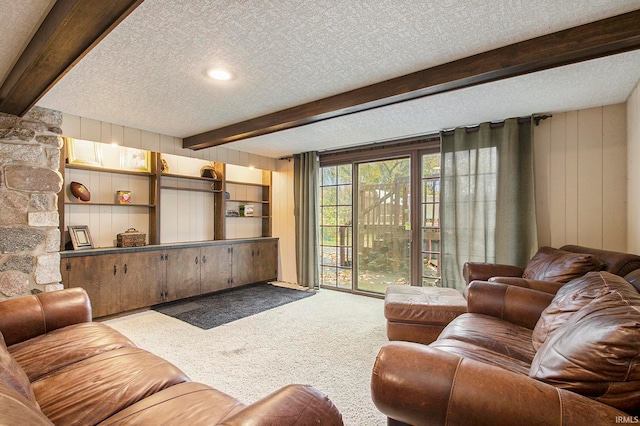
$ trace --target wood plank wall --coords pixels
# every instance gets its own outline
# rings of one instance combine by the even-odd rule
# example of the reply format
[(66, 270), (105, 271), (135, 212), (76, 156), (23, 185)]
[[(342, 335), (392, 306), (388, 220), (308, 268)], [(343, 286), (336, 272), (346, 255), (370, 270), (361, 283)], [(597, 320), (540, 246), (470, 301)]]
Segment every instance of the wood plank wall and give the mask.
[(604, 249), (627, 251), (627, 191), (626, 104), (617, 104), (563, 113), (554, 113), (552, 118), (540, 122), (539, 126), (534, 127), (534, 153), (539, 245), (561, 246), (567, 244), (575, 244)]
[(628, 236), (628, 251), (636, 254), (640, 254), (640, 149), (640, 82), (635, 88), (627, 102), (627, 159), (628, 181), (627, 186), (628, 216), (627, 220)]
[(294, 204), (294, 183), (293, 166), (294, 162), (291, 158), (290, 160), (279, 160), (277, 171), (273, 172), (272, 177), (272, 192), (274, 195), (274, 201), (272, 207), (273, 222), (272, 223), (272, 236), (279, 238), (279, 263), (278, 268), (279, 280), (292, 283), (297, 283), (297, 277), (295, 255), (295, 227)]

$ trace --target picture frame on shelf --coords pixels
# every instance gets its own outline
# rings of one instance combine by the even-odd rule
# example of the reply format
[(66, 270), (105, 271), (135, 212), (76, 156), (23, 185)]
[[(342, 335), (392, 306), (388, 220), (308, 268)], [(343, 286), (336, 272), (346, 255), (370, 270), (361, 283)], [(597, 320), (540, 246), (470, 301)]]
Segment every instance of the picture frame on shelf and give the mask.
[(74, 250), (89, 249), (93, 248), (93, 245), (90, 233), (87, 225), (69, 225), (68, 228), (70, 239)]
[(121, 147), (121, 168), (125, 170), (137, 171), (146, 172), (150, 172), (151, 169), (150, 164), (150, 154), (148, 150), (144, 150), (135, 148), (125, 147)]

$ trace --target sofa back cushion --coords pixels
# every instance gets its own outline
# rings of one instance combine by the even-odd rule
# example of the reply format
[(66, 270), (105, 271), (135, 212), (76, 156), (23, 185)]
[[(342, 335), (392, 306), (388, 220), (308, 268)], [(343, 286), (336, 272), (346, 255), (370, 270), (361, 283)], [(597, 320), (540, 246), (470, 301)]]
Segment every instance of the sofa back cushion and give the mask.
[(590, 272), (565, 284), (558, 290), (552, 301), (547, 308), (543, 311), (534, 328), (532, 336), (533, 347), (537, 351), (547, 338), (551, 334), (566, 322), (577, 311), (595, 299), (607, 293), (611, 292), (612, 288), (619, 288), (617, 279), (608, 279), (610, 274), (601, 272)]
[(581, 276), (591, 271), (598, 271), (605, 265), (595, 256), (591, 254), (569, 252), (545, 246), (540, 248), (534, 256), (528, 263), (523, 273), (523, 278), (535, 280), (561, 282), (567, 282), (573, 279)]
[(579, 393), (632, 414), (640, 414), (640, 294), (622, 278), (603, 272), (601, 275), (610, 291), (595, 297), (578, 310), (563, 324), (548, 336), (537, 352), (531, 365), (530, 376), (558, 387)]
[(32, 404), (37, 407), (37, 403), (35, 397), (31, 384), (26, 374), (9, 352), (7, 348), (2, 334), (0, 334), (0, 381), (9, 388), (12, 389), (25, 398)]
[(629, 253), (612, 251), (574, 245), (567, 245), (560, 247), (560, 250), (570, 252), (591, 254), (597, 257), (604, 265), (602, 269), (603, 270), (623, 277), (635, 270), (640, 269), (640, 255), (633, 254)]

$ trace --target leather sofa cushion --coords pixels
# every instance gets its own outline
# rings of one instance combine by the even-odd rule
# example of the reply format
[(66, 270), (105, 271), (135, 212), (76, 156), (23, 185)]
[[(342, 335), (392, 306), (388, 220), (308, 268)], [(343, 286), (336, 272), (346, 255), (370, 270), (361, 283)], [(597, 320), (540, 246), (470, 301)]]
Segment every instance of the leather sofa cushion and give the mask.
[(590, 254), (568, 252), (550, 247), (545, 247), (540, 248), (534, 256), (528, 263), (523, 273), (523, 278), (534, 280), (561, 282), (567, 282), (573, 279), (581, 276), (588, 272), (601, 270), (604, 265), (598, 258)]
[[(595, 299), (611, 291), (606, 279), (611, 274), (599, 272), (590, 272), (581, 277), (574, 279), (560, 288), (549, 305), (542, 313), (533, 331), (532, 338), (533, 347), (537, 351), (547, 338), (553, 332), (562, 325), (577, 311)], [(616, 283), (615, 279), (612, 283)]]
[(610, 291), (592, 300), (581, 308), (553, 333), (549, 335), (534, 357), (529, 375), (550, 384), (585, 395), (634, 415), (640, 414), (640, 331), (640, 296), (631, 285), (619, 277), (603, 272), (602, 276), (610, 287)]
[(28, 401), (36, 407), (37, 407), (36, 399), (28, 377), (20, 366), (9, 352), (7, 348), (2, 334), (0, 334), (0, 383), (2, 383), (24, 397)]
[(193, 425), (202, 424), (217, 425), (246, 406), (227, 394), (200, 383), (186, 382), (172, 386), (146, 398), (128, 407), (102, 422), (99, 426), (124, 425), (147, 425), (170, 424)]
[(74, 425), (96, 424), (144, 398), (177, 384), (189, 381), (186, 375), (175, 366), (161, 358), (139, 348), (123, 348), (109, 351), (61, 368), (41, 377), (31, 384), (43, 413), (55, 424)]
[(101, 323), (93, 322), (87, 322), (64, 327), (9, 347), (9, 351), (26, 373), (30, 381), (34, 381), (45, 374), (81, 360), (112, 350), (127, 347), (135, 347), (134, 343), (117, 331)]
[(526, 376), (530, 369), (530, 363), (508, 356), (503, 353), (480, 346), (470, 341), (462, 341), (454, 339), (442, 339), (440, 338), (429, 345), (429, 347), (441, 350), (448, 353), (457, 355), (464, 358), (476, 361)]
[(454, 320), (443, 330), (438, 339), (456, 340), (470, 343), (478, 347), (516, 359), (527, 364), (527, 371), (536, 353), (531, 342), (532, 330), (488, 315), (473, 313), (465, 313)]

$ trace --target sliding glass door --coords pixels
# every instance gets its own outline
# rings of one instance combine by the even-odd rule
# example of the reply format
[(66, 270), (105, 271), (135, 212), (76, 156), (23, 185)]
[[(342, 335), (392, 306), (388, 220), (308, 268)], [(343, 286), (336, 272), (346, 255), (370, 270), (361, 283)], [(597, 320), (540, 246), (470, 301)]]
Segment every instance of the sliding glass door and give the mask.
[(410, 179), (411, 163), (409, 158), (402, 158), (357, 164), (358, 187), (357, 208), (357, 279), (355, 283), (356, 290), (378, 293), (384, 293), (388, 284), (400, 284), (409, 285), (411, 281), (411, 190)]
[(333, 288), (356, 292), (383, 294), (388, 285), (404, 285), (427, 286), (439, 285), (441, 277), (440, 246), (440, 157), (438, 141), (429, 140), (405, 149), (397, 149), (391, 152), (365, 153), (332, 160), (333, 164), (321, 165), (320, 194), (320, 283), (322, 287)]

